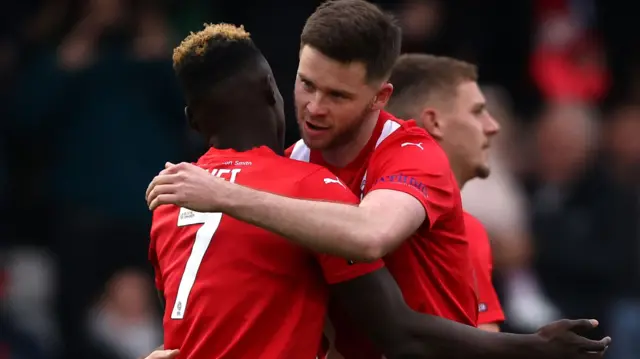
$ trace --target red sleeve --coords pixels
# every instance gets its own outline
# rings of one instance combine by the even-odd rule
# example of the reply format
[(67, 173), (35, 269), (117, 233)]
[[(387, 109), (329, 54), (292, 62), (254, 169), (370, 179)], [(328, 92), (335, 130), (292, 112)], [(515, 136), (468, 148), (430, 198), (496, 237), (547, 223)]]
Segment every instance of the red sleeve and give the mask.
[[(355, 195), (333, 174), (324, 168), (320, 168), (304, 178), (299, 183), (299, 198), (333, 201), (357, 205), (359, 201)], [(333, 284), (350, 280), (377, 270), (383, 267), (384, 265), (382, 260), (364, 263), (355, 263), (347, 259), (320, 253), (316, 253), (316, 257), (322, 268), (325, 279), (329, 284)]]
[(148, 258), (154, 270), (154, 279), (157, 290), (163, 292), (164, 290), (164, 286), (160, 270), (159, 265), (156, 248), (155, 233), (153, 224), (155, 221), (156, 216), (154, 214), (152, 222), (152, 228), (150, 238), (150, 242), (148, 254)]
[(490, 243), (486, 231), (480, 222), (476, 219), (469, 216), (465, 216), (466, 229), (476, 280), (476, 290), (478, 298), (478, 324), (485, 324), (500, 323), (504, 321), (505, 317), (498, 297), (492, 282), (492, 259)]
[[(488, 270), (486, 270), (477, 272), (477, 285), (479, 309), (478, 312), (478, 324), (502, 323), (505, 319), (505, 316), (498, 297), (492, 282), (492, 271), (490, 266)], [(491, 260), (491, 256), (489, 254), (489, 260)]]
[(379, 189), (385, 189), (394, 190), (406, 193), (417, 199), (424, 207), (430, 227), (437, 222), (439, 217), (451, 211), (459, 200), (459, 192), (447, 158), (441, 147), (425, 132), (419, 129), (407, 130), (401, 129), (402, 133), (392, 135), (380, 144), (379, 148), (375, 151), (368, 168), (367, 183), (366, 193)]

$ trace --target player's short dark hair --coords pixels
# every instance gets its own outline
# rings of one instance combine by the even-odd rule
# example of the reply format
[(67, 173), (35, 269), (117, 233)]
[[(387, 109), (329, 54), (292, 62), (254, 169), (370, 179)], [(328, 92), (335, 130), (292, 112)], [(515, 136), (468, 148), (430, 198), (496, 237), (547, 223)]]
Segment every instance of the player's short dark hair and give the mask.
[(224, 23), (217, 24), (205, 24), (204, 29), (196, 33), (191, 33), (173, 50), (173, 68), (183, 88), (188, 95), (193, 97), (204, 96), (206, 91), (244, 71), (256, 63), (257, 59), (262, 58), (262, 54), (252, 41), (250, 35), (243, 27)]
[(332, 0), (321, 4), (306, 22), (301, 35), (301, 47), (308, 45), (316, 49), (326, 56), (342, 63), (361, 62), (366, 65), (366, 81), (386, 80), (400, 53), (401, 47), (401, 31), (391, 16), (385, 13), (375, 5), (363, 0)]
[(417, 106), (423, 104), (436, 95), (454, 96), (458, 85), (467, 81), (478, 81), (477, 67), (471, 63), (448, 57), (423, 54), (403, 54), (397, 61), (391, 74), (389, 81), (394, 87), (394, 91), (387, 105), (387, 110), (400, 118), (410, 119), (418, 115), (414, 111)]

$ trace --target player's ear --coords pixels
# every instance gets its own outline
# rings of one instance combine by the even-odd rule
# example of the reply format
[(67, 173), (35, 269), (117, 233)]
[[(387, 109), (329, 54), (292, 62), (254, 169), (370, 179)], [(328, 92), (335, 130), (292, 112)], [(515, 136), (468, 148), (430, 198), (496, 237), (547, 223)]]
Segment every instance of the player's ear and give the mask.
[(384, 82), (381, 86), (376, 94), (372, 103), (371, 109), (374, 111), (378, 110), (382, 110), (387, 104), (393, 92), (393, 85), (388, 82)]
[(276, 90), (274, 85), (275, 81), (270, 74), (263, 78), (261, 85), (262, 86), (265, 97), (269, 106), (272, 106), (276, 104)]
[(184, 111), (185, 117), (187, 121), (187, 122), (191, 128), (197, 131), (199, 131), (199, 129), (197, 123), (194, 119), (193, 114), (189, 106), (185, 106)]
[(432, 108), (428, 108), (423, 109), (419, 116), (415, 120), (419, 126), (423, 128), (433, 137), (437, 140), (441, 140), (443, 136), (442, 127), (438, 118), (436, 111)]

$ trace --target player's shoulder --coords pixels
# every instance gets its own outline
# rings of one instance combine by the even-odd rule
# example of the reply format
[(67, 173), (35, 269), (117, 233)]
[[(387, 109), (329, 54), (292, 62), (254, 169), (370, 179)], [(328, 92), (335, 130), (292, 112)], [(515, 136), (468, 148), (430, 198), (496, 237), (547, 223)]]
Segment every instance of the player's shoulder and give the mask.
[(487, 234), (486, 230), (481, 222), (474, 216), (468, 212), (464, 210), (464, 218), (465, 228), (467, 235), (470, 239), (479, 238), (487, 238)]
[(440, 146), (434, 138), (425, 130), (417, 125), (414, 120), (402, 121), (404, 120), (393, 119), (401, 126), (396, 130), (390, 136), (381, 143), (388, 147), (389, 146), (395, 146), (401, 148), (411, 146), (424, 150), (430, 150), (436, 148), (441, 150)]
[[(385, 125), (394, 128), (393, 132), (388, 135), (380, 141), (374, 152), (374, 157), (386, 157), (390, 156), (406, 160), (412, 160), (434, 168), (439, 168), (446, 169), (450, 168), (448, 157), (437, 141), (425, 130), (417, 125), (415, 121), (411, 120), (406, 121), (398, 119), (394, 117), (391, 117), (386, 121), (392, 125)], [(407, 151), (407, 156), (402, 154)]]

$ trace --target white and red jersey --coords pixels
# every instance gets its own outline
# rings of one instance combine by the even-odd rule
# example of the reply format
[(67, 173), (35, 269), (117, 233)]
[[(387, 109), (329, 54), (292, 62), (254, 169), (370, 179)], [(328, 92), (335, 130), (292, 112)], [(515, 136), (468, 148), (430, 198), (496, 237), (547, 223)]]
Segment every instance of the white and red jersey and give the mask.
[[(477, 325), (477, 313), (478, 307), (470, 256), (459, 189), (445, 153), (437, 142), (424, 130), (418, 127), (414, 121), (400, 121), (388, 113), (381, 111), (377, 124), (369, 141), (356, 158), (346, 166), (340, 169), (325, 162), (320, 151), (310, 150), (301, 139), (286, 152), (290, 158), (321, 165), (335, 174), (357, 195), (363, 197), (374, 190), (383, 189), (401, 191), (414, 197), (423, 205), (427, 218), (422, 226), (398, 248), (384, 257), (385, 264), (397, 282), (408, 305), (417, 311), (438, 316), (473, 326)], [(336, 332), (335, 344), (338, 351), (347, 359), (371, 358), (378, 359), (382, 356), (364, 335), (358, 331), (337, 306), (330, 306), (330, 317)]]

